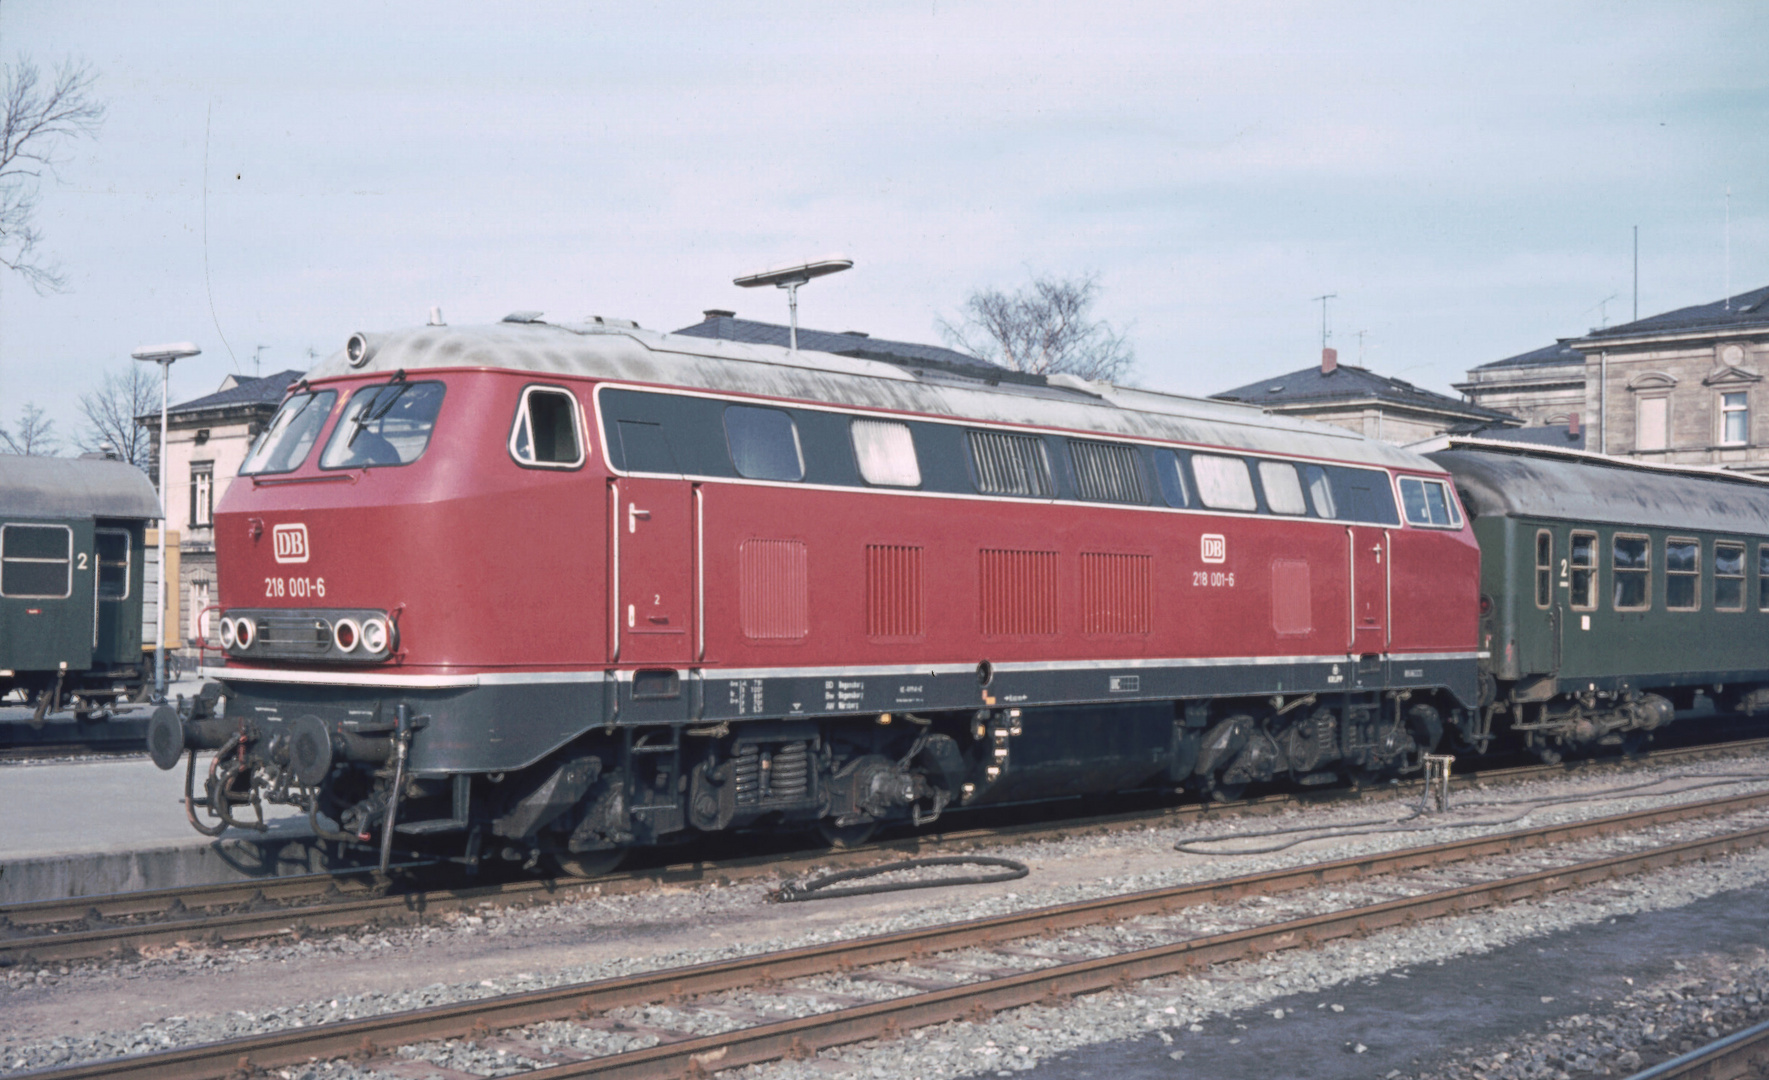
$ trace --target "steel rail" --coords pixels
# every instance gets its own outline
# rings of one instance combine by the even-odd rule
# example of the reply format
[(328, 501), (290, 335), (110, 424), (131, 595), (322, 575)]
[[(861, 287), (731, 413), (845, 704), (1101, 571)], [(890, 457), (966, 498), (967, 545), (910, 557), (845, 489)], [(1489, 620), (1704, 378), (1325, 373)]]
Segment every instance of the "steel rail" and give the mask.
[[(197, 1080), (340, 1057), (366, 1059), (394, 1046), (429, 1040), (472, 1037), (546, 1021), (583, 1018), (610, 1010), (737, 989), (1097, 925), (1257, 894), (1266, 895), (1626, 832), (1647, 826), (1769, 807), (1769, 791), (1597, 818), (1087, 901), (672, 969), (284, 1031), (29, 1074), (36, 1080), (118, 1077), (127, 1080)], [(579, 1063), (564, 1068), (620, 1068), (642, 1063), (640, 1072), (609, 1075), (676, 1076), (693, 1069), (727, 1068), (962, 1017), (973, 1007), (995, 1012), (1059, 995), (1073, 995), (1205, 964), (1324, 940), (1756, 846), (1769, 841), (1769, 825), (1742, 831), (1260, 928), (1215, 935), (1151, 949), (791, 1021)], [(535, 1075), (598, 1075), (544, 1071)]]
[[(838, 852), (754, 856), (620, 872), (591, 880), (534, 880), (384, 894), (362, 879), (363, 870), (0, 905), (0, 963), (40, 963), (125, 955), (131, 950), (188, 942), (227, 944), (346, 928), (375, 921), (410, 922), (489, 903), (532, 904), (583, 895), (623, 895), (667, 884), (713, 881), (730, 884), (816, 868), (872, 866), (883, 856), (959, 851), (1012, 839), (1048, 839), (1109, 832), (1183, 820), (1275, 812), (1292, 806), (1347, 799), (1397, 799), (1417, 794), (1418, 783), (1412, 782), (1353, 792), (1280, 793), (1224, 804), (1195, 804), (1074, 819), (906, 837)], [(1519, 766), (1466, 773), (1453, 779), (1461, 787), (1564, 774), (1569, 770), (1769, 749), (1769, 738), (1661, 751), (1631, 761)], [(157, 920), (105, 925), (108, 921), (156, 916)]]
[(1631, 1075), (1625, 1080), (1674, 1080), (1685, 1077), (1718, 1080), (1763, 1076), (1763, 1066), (1769, 1065), (1769, 1020), (1720, 1038), (1701, 1047)]

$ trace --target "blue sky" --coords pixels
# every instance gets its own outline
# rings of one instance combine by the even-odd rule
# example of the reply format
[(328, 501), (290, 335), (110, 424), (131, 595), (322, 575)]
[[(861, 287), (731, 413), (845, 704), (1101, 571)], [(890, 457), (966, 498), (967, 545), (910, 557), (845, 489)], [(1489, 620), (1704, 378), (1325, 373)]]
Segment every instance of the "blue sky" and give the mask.
[(1631, 315), (1631, 227), (1640, 226), (1641, 315), (1719, 298), (1726, 278), (1722, 221), (1730, 185), (1732, 291), (1769, 285), (1769, 5), (1753, 4), (1484, 4), (958, 3), (401, 4), (80, 3), (6, 0), (0, 7), (0, 57), (90, 61), (110, 116), (42, 188), (39, 226), (71, 289), (39, 297), (16, 277), (0, 281), (0, 423), (31, 399), (71, 430), (79, 394), (138, 345), (192, 339), (205, 354), (174, 369), (174, 399), (205, 394), (263, 344), (266, 373), (336, 350), (351, 331), (420, 324), (433, 303), (457, 326), (528, 308), (562, 320), (598, 313), (674, 330), (712, 306), (784, 322), (784, 295), (732, 287), (733, 276), (802, 257), (845, 253), (856, 269), (804, 289), (804, 324), (928, 342), (974, 286), (1019, 286), (1031, 272), (1099, 274), (1101, 314), (1130, 331), (1146, 386), (1203, 395), (1311, 363), (1319, 356), (1320, 293), (1337, 293), (1330, 317), (1342, 357), (1443, 392), (1469, 368)]

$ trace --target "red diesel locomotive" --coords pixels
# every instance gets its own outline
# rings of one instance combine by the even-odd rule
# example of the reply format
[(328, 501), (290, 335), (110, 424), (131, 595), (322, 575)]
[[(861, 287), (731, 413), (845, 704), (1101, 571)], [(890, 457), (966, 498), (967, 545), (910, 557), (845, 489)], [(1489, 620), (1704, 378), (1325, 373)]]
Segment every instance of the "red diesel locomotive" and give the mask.
[(156, 714), (149, 745), (163, 769), (189, 751), (188, 793), (199, 748), (220, 750), (189, 813), (205, 832), (238, 823), (239, 806), (267, 801), (306, 807), (319, 834), (355, 842), (450, 848), (469, 862), (493, 855), (595, 873), (629, 848), (712, 831), (819, 825), (834, 840), (856, 840), (886, 820), (928, 821), (949, 809), (1159, 786), (1229, 794), (1250, 781), (1401, 774), (1478, 708), (1479, 553), (1444, 470), (1421, 456), (1332, 427), (1266, 416), (1255, 408), (998, 369), (789, 350), (613, 326), (523, 322), (357, 336), (293, 388), (216, 511), (224, 662), (198, 699)]

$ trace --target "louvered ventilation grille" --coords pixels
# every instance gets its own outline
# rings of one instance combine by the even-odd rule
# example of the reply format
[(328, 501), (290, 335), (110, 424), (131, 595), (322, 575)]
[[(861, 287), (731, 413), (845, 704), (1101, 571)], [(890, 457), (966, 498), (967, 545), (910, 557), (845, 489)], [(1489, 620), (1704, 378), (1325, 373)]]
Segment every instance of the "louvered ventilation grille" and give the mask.
[(982, 634), (993, 636), (1030, 635), (1049, 635), (1057, 633), (1057, 552), (983, 549), (980, 553)]
[(968, 432), (980, 492), (989, 494), (1050, 498), (1054, 493), (1044, 441), (1039, 437), (990, 431)]
[(922, 548), (913, 546), (867, 545), (866, 552), (867, 635), (880, 638), (906, 638), (922, 636), (925, 632), (922, 579)]
[(807, 569), (806, 545), (801, 541), (753, 539), (743, 542), (740, 549), (740, 576), (741, 616), (744, 636), (753, 640), (795, 640), (804, 638), (808, 632)]
[(1152, 557), (1147, 555), (1107, 553), (1082, 553), (1080, 557), (1084, 629), (1089, 634), (1148, 634), (1151, 629), (1151, 603)]
[(1133, 503), (1145, 503), (1146, 499), (1135, 448), (1121, 444), (1071, 440), (1069, 444), (1079, 497), (1088, 500)]

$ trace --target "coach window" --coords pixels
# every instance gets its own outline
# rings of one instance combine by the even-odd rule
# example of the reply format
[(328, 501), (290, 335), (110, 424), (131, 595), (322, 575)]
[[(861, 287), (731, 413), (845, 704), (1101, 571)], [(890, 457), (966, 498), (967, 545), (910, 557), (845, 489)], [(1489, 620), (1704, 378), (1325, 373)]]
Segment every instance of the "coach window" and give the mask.
[(95, 530), (95, 559), (98, 569), (98, 595), (100, 599), (119, 600), (128, 598), (130, 585), (131, 538), (128, 530), (100, 528)]
[(1041, 437), (996, 431), (971, 430), (967, 433), (973, 460), (977, 489), (985, 494), (1050, 498), (1055, 494), (1046, 444)]
[(1570, 534), (1570, 605), (1574, 610), (1587, 611), (1595, 610), (1598, 606), (1597, 567), (1597, 534), (1593, 532), (1575, 531)]
[(1714, 608), (1720, 611), (1743, 611), (1745, 604), (1745, 548), (1743, 543), (1716, 541), (1714, 545)]
[(1553, 567), (1553, 542), (1552, 533), (1548, 530), (1538, 530), (1536, 534), (1535, 559), (1535, 603), (1538, 608), (1548, 608), (1552, 601)]
[(551, 468), (574, 468), (584, 463), (583, 441), (580, 434), (579, 412), (575, 397), (566, 390), (541, 387), (529, 387), (524, 389), (518, 408), (509, 443), (510, 454), (522, 465)]
[(1612, 552), (1613, 606), (1616, 610), (1645, 610), (1650, 608), (1650, 541), (1648, 537), (1617, 534), (1614, 538)]
[(911, 429), (904, 423), (854, 418), (850, 427), (852, 441), (861, 475), (867, 483), (881, 486), (918, 487), (921, 483), (921, 476)]
[(790, 414), (780, 409), (735, 405), (729, 405), (724, 412), (724, 423), (733, 464), (740, 475), (752, 479), (787, 481), (800, 481), (804, 474), (803, 458), (795, 425)]
[(446, 390), (441, 382), (410, 382), (398, 380), (360, 388), (351, 396), (321, 455), (320, 468), (327, 469), (400, 466), (414, 462), (426, 451)]
[(1261, 461), (1258, 465), (1260, 481), (1265, 493), (1268, 508), (1274, 513), (1285, 515), (1303, 515), (1307, 513), (1307, 506), (1296, 467), (1287, 462)]
[(329, 389), (315, 392), (298, 393), (285, 400), (268, 427), (250, 451), (239, 471), (240, 475), (288, 473), (300, 466), (313, 446), (337, 399), (337, 392)]
[(1450, 528), (1460, 526), (1459, 516), (1447, 486), (1443, 481), (1403, 476), (1399, 482), (1403, 505), (1409, 524), (1420, 526)]
[(1183, 508), (1191, 505), (1182, 463), (1177, 453), (1167, 449), (1159, 449), (1154, 452), (1155, 468), (1164, 500), (1170, 507)]
[(1758, 600), (1759, 610), (1769, 612), (1769, 544), (1759, 544), (1758, 551)]
[(62, 599), (71, 595), (72, 531), (66, 526), (49, 526), (8, 524), (0, 527), (0, 596), (23, 598)]
[(1319, 466), (1310, 465), (1303, 468), (1303, 479), (1316, 515), (1322, 518), (1333, 519), (1338, 517), (1337, 507), (1334, 501), (1330, 479), (1325, 469)]
[(1693, 539), (1672, 537), (1667, 540), (1665, 549), (1666, 609), (1690, 611), (1700, 608), (1700, 542)]
[(1255, 511), (1258, 505), (1247, 464), (1244, 459), (1201, 454), (1194, 454), (1191, 459), (1193, 473), (1197, 483), (1200, 500), (1207, 507), (1230, 510)]
[(1070, 439), (1068, 445), (1078, 496), (1084, 500), (1127, 503), (1147, 503), (1136, 447), (1123, 444)]

